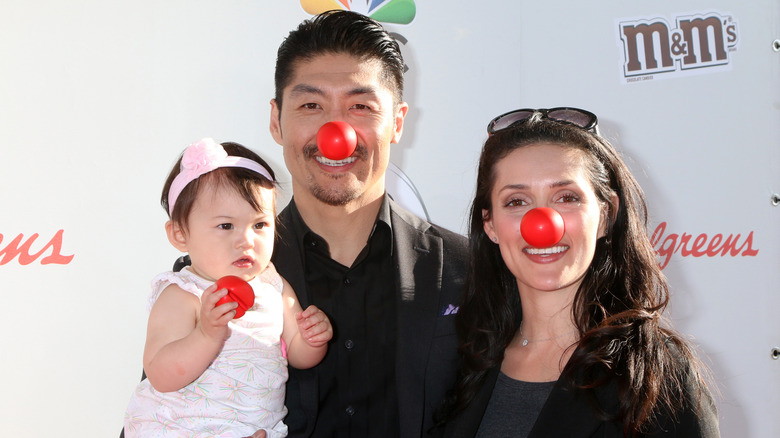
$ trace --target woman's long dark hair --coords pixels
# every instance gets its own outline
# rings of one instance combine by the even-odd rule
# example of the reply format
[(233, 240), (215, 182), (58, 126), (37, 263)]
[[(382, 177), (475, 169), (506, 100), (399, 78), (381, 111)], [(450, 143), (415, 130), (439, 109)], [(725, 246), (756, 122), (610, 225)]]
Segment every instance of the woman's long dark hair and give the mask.
[[(537, 114), (526, 122), (497, 132), (486, 140), (479, 162), (476, 191), (470, 214), (470, 265), (464, 295), (457, 318), (457, 327), (463, 361), (462, 371), (451, 404), (450, 415), (455, 415), (471, 402), (489, 370), (501, 364), (505, 350), (519, 329), (522, 316), (516, 280), (503, 261), (498, 246), (490, 241), (483, 228), (483, 211), (492, 212), (491, 194), (495, 180), (495, 164), (516, 149), (532, 144), (549, 143), (584, 150), (588, 157), (587, 172), (597, 197), (607, 207), (607, 234), (598, 240), (594, 257), (574, 298), (571, 315), (582, 337), (560, 376), (571, 387), (590, 394), (595, 401), (594, 390), (613, 379), (617, 381), (620, 401), (619, 412), (603, 412), (600, 407), (594, 406), (601, 417), (620, 422), (627, 436), (638, 435), (652, 424), (654, 415), (661, 412), (674, 416), (679, 411), (682, 401), (682, 380), (685, 376), (699, 378), (691, 351), (679, 336), (661, 325), (661, 314), (668, 302), (668, 287), (647, 234), (647, 210), (643, 191), (615, 149), (604, 138), (575, 126), (542, 118)], [(618, 206), (612, 202), (613, 194), (617, 194)]]

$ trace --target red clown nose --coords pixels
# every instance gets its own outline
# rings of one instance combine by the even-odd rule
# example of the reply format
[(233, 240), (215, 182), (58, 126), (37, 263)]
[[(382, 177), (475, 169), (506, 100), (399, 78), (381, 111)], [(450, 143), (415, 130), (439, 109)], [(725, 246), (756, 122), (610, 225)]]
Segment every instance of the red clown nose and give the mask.
[(550, 247), (558, 243), (563, 236), (565, 229), (564, 222), (562, 216), (554, 209), (546, 207), (541, 207), (532, 209), (525, 214), (520, 225), (522, 236), (527, 243), (538, 248), (545, 248)]
[(319, 151), (325, 158), (336, 161), (344, 159), (352, 155), (357, 145), (357, 137), (355, 132), (351, 125), (346, 122), (340, 121), (334, 121), (323, 124), (317, 134), (316, 141)]

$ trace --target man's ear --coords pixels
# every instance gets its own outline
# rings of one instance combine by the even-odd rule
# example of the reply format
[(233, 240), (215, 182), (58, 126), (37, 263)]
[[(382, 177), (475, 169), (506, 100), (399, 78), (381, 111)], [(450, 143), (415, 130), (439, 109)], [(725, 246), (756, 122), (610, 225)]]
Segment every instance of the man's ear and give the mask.
[(279, 145), (283, 145), (282, 139), (282, 135), (280, 121), (280, 109), (275, 99), (271, 99), (270, 103), (271, 107), (270, 118), (270, 130), (271, 134), (274, 139)]
[(170, 220), (166, 222), (165, 227), (166, 233), (169, 241), (173, 247), (182, 252), (187, 252), (186, 234), (179, 225)]
[(401, 102), (398, 106), (395, 116), (394, 131), (391, 143), (398, 143), (401, 138), (403, 130), (404, 121), (409, 108), (408, 104), (405, 102)]

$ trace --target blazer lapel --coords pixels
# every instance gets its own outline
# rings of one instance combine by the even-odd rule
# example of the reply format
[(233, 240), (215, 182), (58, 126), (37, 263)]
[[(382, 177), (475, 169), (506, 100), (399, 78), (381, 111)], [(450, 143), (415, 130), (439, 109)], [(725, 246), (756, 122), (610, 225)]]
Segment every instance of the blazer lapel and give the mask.
[[(566, 437), (574, 438), (595, 436), (596, 431), (607, 423), (600, 419), (585, 395), (579, 391), (573, 392), (565, 386), (563, 380), (559, 380), (555, 385), (551, 393), (543, 407), (530, 433), (527, 438)], [(601, 406), (608, 412), (616, 412), (618, 403), (616, 386), (612, 382), (596, 389), (596, 395)]]
[(426, 399), (425, 394), (425, 378), (428, 356), (436, 322), (432, 315), (436, 315), (441, 287), (441, 276), (443, 260), (442, 239), (424, 234), (428, 225), (420, 221), (416, 225), (399, 216), (393, 204), (392, 224), (394, 245), (394, 258), (397, 266), (396, 283), (398, 291), (398, 330), (396, 368), (396, 385), (399, 401), (399, 415), (403, 419), (402, 424), (401, 436), (418, 436), (422, 433), (423, 415), (428, 412), (425, 408)]
[(460, 413), (455, 419), (448, 423), (445, 431), (444, 436), (448, 438), (472, 438), (476, 435), (493, 392), (500, 369), (500, 367), (496, 367), (489, 370), (485, 376), (485, 380), (481, 386), (473, 399), (463, 412)]

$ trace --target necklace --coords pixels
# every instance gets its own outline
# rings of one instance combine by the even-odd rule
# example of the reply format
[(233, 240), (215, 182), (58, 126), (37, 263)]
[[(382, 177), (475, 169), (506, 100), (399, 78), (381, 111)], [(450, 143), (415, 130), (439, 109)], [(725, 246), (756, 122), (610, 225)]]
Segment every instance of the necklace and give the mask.
[(577, 332), (577, 329), (552, 337), (541, 339), (530, 340), (523, 335), (522, 331), (522, 327), (521, 325), (519, 332), (522, 341), (520, 346), (526, 346), (530, 343), (548, 341), (558, 339)]

